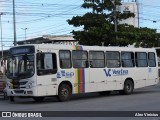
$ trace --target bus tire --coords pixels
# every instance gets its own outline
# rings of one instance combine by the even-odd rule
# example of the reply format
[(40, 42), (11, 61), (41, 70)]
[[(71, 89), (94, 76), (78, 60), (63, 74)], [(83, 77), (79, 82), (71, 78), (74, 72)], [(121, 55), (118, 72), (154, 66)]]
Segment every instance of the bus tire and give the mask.
[(66, 84), (62, 84), (62, 86), (61, 84), (58, 90), (58, 97), (59, 101), (64, 102), (64, 101), (68, 101), (70, 99), (71, 95), (71, 90), (70, 86)]
[(44, 99), (44, 97), (33, 97), (33, 99), (37, 102), (42, 102)]
[(132, 81), (130, 80), (126, 80), (124, 84), (124, 88), (121, 92), (120, 90), (119, 92), (124, 95), (128, 95), (132, 93), (134, 88), (134, 85)]
[(98, 93), (101, 95), (108, 95), (112, 92), (110, 91), (103, 91)]

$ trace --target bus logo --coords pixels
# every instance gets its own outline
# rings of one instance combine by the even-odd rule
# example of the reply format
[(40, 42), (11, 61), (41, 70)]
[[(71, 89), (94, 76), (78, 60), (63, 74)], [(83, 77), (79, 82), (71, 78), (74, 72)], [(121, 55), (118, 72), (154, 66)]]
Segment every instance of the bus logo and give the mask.
[(111, 77), (111, 72), (110, 74), (111, 70), (112, 69), (108, 69), (108, 72), (105, 68), (104, 70), (106, 77)]
[(57, 78), (63, 78), (61, 77), (72, 78), (74, 76), (74, 72), (66, 72), (65, 70), (61, 70), (63, 71), (57, 72)]
[(122, 70), (124, 69), (119, 70), (113, 69), (107, 69), (109, 70), (104, 69), (104, 70), (106, 77), (117, 76), (124, 75), (128, 75), (128, 70)]

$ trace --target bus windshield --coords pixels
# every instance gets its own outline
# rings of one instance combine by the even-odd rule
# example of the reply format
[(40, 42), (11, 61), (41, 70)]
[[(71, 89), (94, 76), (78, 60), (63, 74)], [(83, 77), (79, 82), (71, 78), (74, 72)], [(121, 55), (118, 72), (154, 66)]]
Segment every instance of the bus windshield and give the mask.
[(32, 76), (33, 76), (35, 70), (34, 69), (34, 54), (24, 54), (20, 55), (15, 55), (8, 58), (8, 64), (7, 68), (8, 66), (7, 70), (8, 69), (7, 73), (7, 77), (12, 79), (16, 78), (14, 79), (23, 79), (28, 78)]

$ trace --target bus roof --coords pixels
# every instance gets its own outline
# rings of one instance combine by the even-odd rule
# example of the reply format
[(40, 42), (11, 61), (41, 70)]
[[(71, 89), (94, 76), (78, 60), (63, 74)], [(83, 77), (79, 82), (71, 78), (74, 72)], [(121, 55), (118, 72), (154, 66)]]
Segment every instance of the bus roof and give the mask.
[(24, 45), (17, 46), (15, 47), (26, 46), (35, 46), (36, 49), (48, 49), (63, 50), (77, 50), (77, 48), (80, 48), (80, 50), (89, 50), (102, 51), (100, 50), (105, 51), (107, 50), (112, 51), (141, 51), (146, 52), (144, 51), (148, 52), (146, 51), (150, 52), (148, 51), (155, 51), (155, 48), (140, 48), (124, 47), (120, 47), (116, 46), (118, 47), (110, 46), (86, 46), (80, 45), (74, 46), (76, 45), (71, 45), (55, 44), (28, 44)]

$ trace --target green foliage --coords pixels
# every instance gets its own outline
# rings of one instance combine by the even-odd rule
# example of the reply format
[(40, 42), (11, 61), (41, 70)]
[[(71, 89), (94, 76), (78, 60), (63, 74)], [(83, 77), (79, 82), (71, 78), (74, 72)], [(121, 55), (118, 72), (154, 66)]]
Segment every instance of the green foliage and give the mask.
[(84, 27), (82, 31), (72, 31), (73, 34), (75, 39), (79, 41), (80, 44), (87, 45), (102, 45), (103, 42), (105, 46), (111, 45), (112, 46), (126, 46), (130, 44), (136, 43), (136, 46), (148, 47), (157, 46), (159, 41), (160, 35), (156, 33), (156, 30), (147, 28), (135, 28), (132, 26), (126, 24), (124, 25), (117, 25), (118, 31), (116, 34), (114, 30), (114, 24), (115, 16), (116, 14), (117, 21), (118, 21), (129, 18), (130, 17), (135, 17), (134, 13), (123, 13), (117, 12), (114, 15), (114, 10), (116, 5), (121, 5), (121, 0), (115, 0), (115, 3), (112, 3), (112, 0), (84, 0), (84, 3), (82, 4), (82, 8), (87, 9), (92, 9), (92, 12), (87, 13), (82, 16), (75, 16), (71, 19), (67, 21), (69, 25), (73, 25), (75, 27), (79, 27), (83, 26)]

